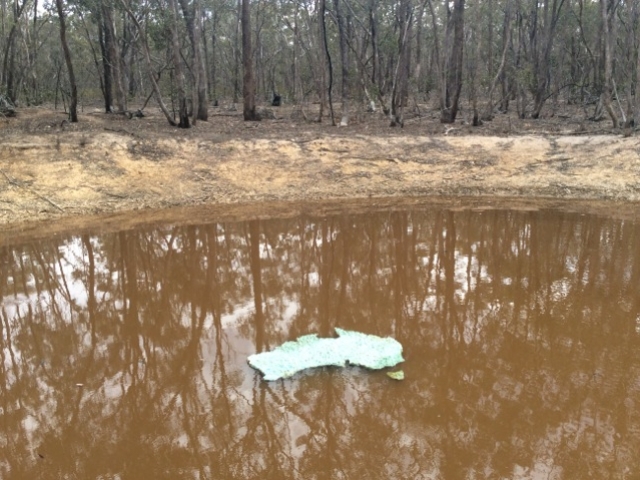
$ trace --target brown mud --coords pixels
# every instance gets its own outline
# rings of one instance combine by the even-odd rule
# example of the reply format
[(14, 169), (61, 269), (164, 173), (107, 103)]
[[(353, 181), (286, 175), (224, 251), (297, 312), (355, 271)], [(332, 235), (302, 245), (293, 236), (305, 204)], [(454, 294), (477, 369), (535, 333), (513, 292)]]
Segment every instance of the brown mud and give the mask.
[[(496, 480), (640, 479), (640, 249), (640, 222), (552, 211), (457, 211), (429, 206), (402, 211), (247, 221), (155, 227), (99, 234), (53, 236), (0, 247), (0, 279), (4, 369), (0, 379), (3, 440), (0, 444), (0, 477), (4, 480), (45, 479), (247, 479)], [(355, 367), (310, 369), (283, 380), (268, 382), (247, 363), (247, 357), (311, 333), (333, 337), (336, 327), (394, 338), (403, 345), (403, 381), (390, 380), (385, 373)]]
[(580, 122), (578, 114), (557, 116), (538, 123), (501, 116), (477, 129), (463, 123), (452, 127), (438, 124), (436, 112), (425, 110), (407, 121), (405, 129), (390, 129), (382, 114), (357, 114), (351, 127), (338, 128), (301, 119), (299, 110), (276, 109), (276, 120), (245, 123), (238, 113), (217, 109), (208, 122), (199, 122), (189, 130), (172, 129), (158, 113), (139, 119), (103, 114), (97, 109), (82, 111), (79, 124), (67, 124), (64, 112), (31, 107), (0, 123), (0, 224), (6, 234), (113, 224), (123, 226), (164, 220), (188, 222), (194, 212), (184, 207), (212, 207), (223, 215), (289, 215), (307, 208), (332, 208), (348, 199), (375, 199), (374, 203), (392, 203), (408, 197), (469, 197), (478, 204), (523, 203), (528, 207), (566, 200), (589, 201), (592, 208), (635, 214), (640, 196), (640, 139), (602, 130), (602, 124)]

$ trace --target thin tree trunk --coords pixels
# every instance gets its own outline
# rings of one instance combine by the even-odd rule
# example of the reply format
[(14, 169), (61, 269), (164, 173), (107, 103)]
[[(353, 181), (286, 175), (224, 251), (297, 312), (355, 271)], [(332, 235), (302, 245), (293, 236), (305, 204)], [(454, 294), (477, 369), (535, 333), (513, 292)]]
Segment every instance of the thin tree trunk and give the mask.
[(546, 100), (551, 76), (551, 55), (553, 44), (555, 37), (556, 27), (564, 1), (565, 0), (553, 0), (544, 2), (544, 27), (537, 32), (537, 36), (542, 37), (536, 40), (536, 45), (532, 46), (535, 55), (534, 68), (535, 89), (534, 98), (534, 108), (532, 114), (532, 118), (538, 118), (542, 108)]
[(255, 92), (256, 88), (253, 67), (253, 56), (251, 40), (250, 5), (250, 0), (242, 0), (241, 17), (242, 41), (243, 69), (243, 113), (245, 121), (256, 121), (260, 119), (256, 112), (255, 101)]
[[(335, 126), (335, 119), (332, 100), (333, 74), (333, 70), (331, 57), (328, 44), (325, 16), (326, 18), (326, 0), (320, 0), (320, 3), (318, 11), (320, 28), (321, 41), (324, 47), (324, 52), (328, 68), (328, 77), (327, 93), (332, 125)], [(322, 107), (321, 109), (321, 114), (318, 121), (322, 121)]]
[(180, 54), (180, 42), (178, 34), (178, 12), (177, 5), (175, 0), (169, 0), (169, 6), (172, 12), (173, 20), (171, 27), (172, 52), (177, 92), (178, 114), (179, 120), (178, 127), (183, 128), (189, 128), (190, 124), (185, 87), (185, 81), (182, 69), (182, 60)]
[(293, 104), (296, 105), (300, 103), (301, 99), (300, 93), (303, 91), (301, 87), (301, 82), (299, 74), (299, 52), (300, 48), (299, 27), (299, 5), (296, 1), (294, 15), (293, 42), (293, 47), (292, 72), (293, 90), (292, 92)]
[(409, 40), (411, 35), (412, 17), (412, 11), (413, 7), (410, 0), (402, 0), (398, 8), (399, 28), (398, 51), (398, 57), (395, 74), (393, 79), (392, 98), (390, 117), (391, 117), (390, 126), (404, 126), (404, 117), (403, 119), (404, 107), (408, 93), (409, 60), (410, 56)]
[(206, 84), (208, 98), (212, 98), (212, 87), (210, 75), (209, 76), (210, 68), (209, 46), (206, 14), (203, 12), (201, 12), (201, 34), (202, 38), (203, 58), (207, 80), (207, 86)]
[(612, 81), (613, 60), (612, 49), (612, 27), (611, 22), (615, 21), (615, 8), (614, 3), (610, 0), (600, 0), (602, 27), (602, 37), (604, 56), (604, 83), (601, 97), (601, 101), (612, 121), (614, 128), (618, 128), (619, 122), (611, 103)]
[[(6, 23), (7, 13), (6, 4), (6, 0), (0, 0), (0, 17), (1, 15), (0, 24), (0, 38), (5, 38), (6, 30)], [(3, 83), (4, 81), (4, 71), (0, 71), (0, 75)]]
[[(635, 54), (636, 56), (636, 63), (635, 82), (633, 112), (633, 122), (636, 129), (640, 127), (640, 48), (636, 48)], [(634, 0), (634, 24), (637, 25), (640, 14), (638, 7), (638, 0)], [(640, 29), (636, 29), (636, 45), (640, 45)]]
[(63, 7), (62, 0), (56, 0), (56, 5), (58, 13), (60, 26), (60, 36), (69, 78), (71, 92), (70, 105), (70, 109), (69, 113), (71, 122), (78, 122), (77, 109), (77, 88), (70, 51), (66, 37), (66, 26)]
[(242, 18), (242, 0), (238, 0), (237, 9), (237, 15), (235, 32), (234, 43), (234, 51), (233, 84), (234, 88), (233, 95), (233, 103), (235, 104), (239, 102), (240, 88), (240, 63), (241, 49), (240, 42)]
[[(141, 84), (136, 81), (136, 72), (138, 56), (138, 48), (135, 28), (131, 25), (125, 25), (124, 29), (126, 44), (129, 45), (128, 55), (123, 58), (123, 63), (127, 65), (125, 77), (127, 84), (128, 97), (131, 98), (135, 96), (138, 89), (143, 90)], [(122, 19), (124, 24), (126, 16)]]
[(194, 0), (190, 8), (188, 0), (179, 0), (185, 21), (191, 45), (192, 71), (193, 75), (192, 100), (195, 107), (195, 119), (207, 121), (208, 117), (208, 107), (206, 70), (202, 53), (201, 18), (201, 11), (200, 0)]
[[(509, 70), (506, 63), (499, 77), (501, 92), (501, 99), (499, 108), (501, 112), (507, 113), (508, 112), (510, 96), (510, 79), (508, 74)], [(505, 17), (503, 24), (502, 38), (503, 38), (503, 51), (506, 60), (506, 53), (513, 43), (512, 28), (505, 15)]]
[(449, 53), (446, 70), (444, 73), (446, 76), (444, 92), (443, 105), (441, 116), (441, 123), (454, 123), (457, 115), (462, 84), (463, 62), (464, 28), (464, 12), (465, 0), (454, 0), (453, 5), (453, 11), (450, 19), (450, 23), (453, 28), (453, 40), (449, 48)]
[(347, 43), (347, 34), (344, 17), (343, 17), (340, 5), (340, 0), (333, 0), (337, 25), (339, 33), (339, 42), (341, 62), (341, 92), (342, 114), (340, 126), (347, 126), (349, 119), (349, 55)]
[(38, 84), (37, 65), (38, 43), (38, 29), (37, 25), (38, 19), (38, 11), (39, 5), (38, 0), (34, 0), (33, 16), (32, 45), (29, 56), (29, 64), (31, 80), (31, 88), (33, 95), (33, 101), (36, 105), (40, 103), (40, 98)]
[(113, 15), (113, 6), (108, 2), (111, 0), (106, 0), (102, 4), (102, 14), (103, 26), (105, 34), (105, 51), (110, 68), (115, 94), (115, 99), (116, 107), (118, 112), (123, 112), (127, 110), (126, 93), (124, 86), (119, 50), (116, 37), (116, 33)]
[[(466, 61), (468, 84), (468, 94), (472, 109), (473, 114), (472, 121), (472, 126), (477, 127), (482, 124), (479, 117), (478, 108), (478, 81), (480, 74), (478, 65), (480, 61), (481, 36), (479, 33), (479, 24), (470, 26), (468, 39), (470, 48), (467, 50)], [(480, 12), (476, 5), (471, 6), (469, 13), (473, 18), (480, 18)]]
[[(380, 54), (378, 42), (377, 22), (376, 13), (376, 6), (372, 0), (369, 6), (369, 22), (371, 34), (371, 43), (372, 51), (371, 60), (372, 64), (371, 75), (371, 82), (378, 87), (377, 89), (381, 97), (382, 95), (382, 85), (380, 73)], [(384, 105), (384, 101), (380, 103)], [(383, 112), (386, 114), (389, 112)]]
[(417, 85), (416, 94), (420, 96), (424, 93), (423, 86), (424, 88), (424, 83), (421, 79), (422, 67), (422, 53), (423, 31), (424, 25), (423, 20), (426, 4), (426, 0), (423, 0), (418, 12), (416, 23), (417, 32), (416, 33), (415, 64), (413, 76)]
[(7, 96), (15, 105), (18, 91), (15, 84), (15, 75), (16, 71), (15, 64), (16, 51), (15, 51), (17, 39), (19, 35), (19, 21), (27, 3), (27, 0), (23, 0), (22, 4), (15, 3), (13, 7), (13, 23), (5, 47), (2, 73), (3, 83), (6, 87)]
[[(100, 89), (104, 98), (105, 95), (104, 78), (102, 74), (101, 66), (97, 52), (91, 39), (91, 35), (85, 21), (83, 15), (79, 12), (79, 17), (82, 23), (85, 34), (92, 56), (96, 70), (99, 79)], [(98, 17), (98, 23), (99, 41), (101, 42), (101, 38), (102, 31), (100, 27), (100, 20)]]
[(98, 13), (99, 17), (98, 22), (98, 34), (102, 58), (104, 88), (103, 89), (103, 95), (105, 103), (105, 112), (110, 114), (113, 103), (112, 90), (112, 81), (111, 66), (108, 59), (107, 48), (109, 41), (109, 30), (104, 25), (104, 18), (102, 14), (102, 9), (99, 9)]
[(212, 14), (212, 22), (211, 45), (211, 79), (210, 77), (211, 85), (211, 98), (216, 102), (218, 102), (217, 89), (217, 62), (216, 58), (217, 48), (218, 47), (217, 42), (218, 14), (216, 10)]
[(195, 19), (194, 32), (194, 71), (197, 71), (196, 87), (197, 95), (197, 99), (196, 118), (199, 120), (208, 121), (208, 100), (207, 87), (208, 83), (205, 56), (203, 50), (202, 19), (202, 6), (200, 0), (194, 0), (194, 15)]
[(439, 42), (439, 31), (438, 27), (439, 21), (436, 15), (432, 0), (427, 0), (431, 17), (431, 24), (433, 32), (434, 41), (433, 50), (433, 57), (436, 68), (436, 74), (439, 80), (440, 94), (440, 106), (442, 111), (445, 107), (446, 89), (445, 87), (444, 62), (443, 58), (446, 54), (446, 48), (444, 53), (442, 55)]
[(493, 101), (493, 94), (500, 78), (504, 76), (504, 72), (506, 61), (507, 53), (510, 41), (511, 32), (510, 23), (510, 12), (509, 3), (506, 4), (505, 12), (503, 34), (504, 35), (503, 42), (503, 49), (499, 66), (496, 74), (492, 82), (487, 96), (488, 100), (485, 111), (481, 118), (484, 120), (493, 120), (493, 110), (494, 106)]

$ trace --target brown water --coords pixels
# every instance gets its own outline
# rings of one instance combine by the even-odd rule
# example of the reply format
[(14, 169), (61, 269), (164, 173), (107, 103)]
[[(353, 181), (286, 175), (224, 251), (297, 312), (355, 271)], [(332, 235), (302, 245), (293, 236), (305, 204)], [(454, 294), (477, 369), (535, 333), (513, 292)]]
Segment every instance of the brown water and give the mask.
[[(1, 336), (0, 407), (0, 477), (10, 479), (175, 479), (179, 478), (264, 479), (531, 479), (640, 478), (640, 223), (556, 212), (422, 210), (359, 215), (215, 224), (54, 239), (0, 249)], [(246, 357), (307, 333), (331, 334), (335, 326), (396, 338), (404, 345), (406, 380), (397, 382), (380, 373), (357, 368), (312, 370), (269, 384), (247, 365)]]

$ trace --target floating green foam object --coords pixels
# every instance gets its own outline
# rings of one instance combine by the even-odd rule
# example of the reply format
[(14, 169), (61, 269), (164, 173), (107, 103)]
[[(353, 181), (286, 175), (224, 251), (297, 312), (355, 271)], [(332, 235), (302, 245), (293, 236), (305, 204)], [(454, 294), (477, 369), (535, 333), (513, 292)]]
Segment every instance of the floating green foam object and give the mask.
[(299, 338), (295, 341), (286, 342), (272, 351), (255, 354), (248, 357), (248, 361), (251, 366), (264, 374), (264, 379), (269, 381), (289, 377), (300, 371), (310, 368), (325, 366), (331, 366), (344, 367), (347, 363), (371, 369), (380, 369), (394, 366), (403, 361), (402, 352), (402, 345), (394, 339), (389, 337), (385, 338), (336, 328), (338, 338), (320, 338), (315, 334), (306, 335)]

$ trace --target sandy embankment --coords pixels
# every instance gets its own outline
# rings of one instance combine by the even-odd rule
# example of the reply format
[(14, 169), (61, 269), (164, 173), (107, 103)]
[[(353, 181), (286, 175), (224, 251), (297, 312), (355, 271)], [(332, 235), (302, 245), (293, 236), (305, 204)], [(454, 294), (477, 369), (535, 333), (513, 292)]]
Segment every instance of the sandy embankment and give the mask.
[[(59, 136), (30, 135), (4, 142), (0, 147), (0, 222), (6, 232), (33, 228), (33, 222), (56, 220), (55, 224), (104, 225), (118, 213), (119, 222), (135, 223), (183, 215), (184, 211), (157, 211), (170, 207), (213, 206), (239, 216), (238, 206), (268, 216), (270, 208), (295, 210), (296, 206), (321, 201), (334, 206), (336, 200), (374, 197), (385, 203), (401, 197), (432, 196), (470, 196), (485, 202), (490, 197), (516, 197), (525, 202), (567, 199), (614, 202), (623, 202), (627, 209), (634, 210), (640, 197), (640, 157), (637, 139), (616, 136), (518, 137), (418, 137), (412, 136), (380, 137), (366, 136), (266, 140), (157, 140), (115, 133), (99, 133), (93, 136), (72, 132)], [(110, 217), (86, 218), (103, 214)], [(56, 230), (49, 221), (48, 228)]]

